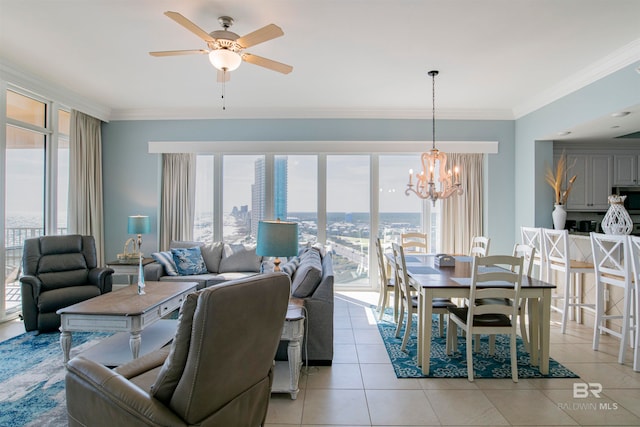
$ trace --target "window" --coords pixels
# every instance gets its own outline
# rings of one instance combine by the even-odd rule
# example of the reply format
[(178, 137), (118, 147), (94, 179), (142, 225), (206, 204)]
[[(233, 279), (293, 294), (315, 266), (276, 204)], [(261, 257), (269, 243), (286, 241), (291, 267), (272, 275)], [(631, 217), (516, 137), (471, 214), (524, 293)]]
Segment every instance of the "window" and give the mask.
[(335, 279), (337, 283), (359, 286), (369, 286), (368, 273), (368, 264), (370, 221), (370, 155), (329, 155), (327, 159), (327, 243), (331, 245), (334, 255), (334, 269)]
[(274, 161), (274, 218), (299, 222), (300, 242), (317, 242), (318, 236), (317, 188), (318, 190), (317, 167), (318, 161), (316, 155), (276, 155)]
[[(380, 155), (379, 160), (379, 210), (378, 235), (384, 247), (389, 248), (393, 242), (400, 243), (400, 237), (401, 233), (417, 231), (422, 232), (423, 228), (423, 212), (424, 202), (414, 195), (406, 196), (405, 191), (408, 180), (409, 165), (419, 164), (420, 158), (414, 155)], [(430, 247), (434, 248), (433, 243)]]
[(6, 136), (4, 189), (5, 201), (5, 221), (3, 225), (5, 238), (4, 257), (5, 266), (2, 290), (5, 296), (0, 316), (4, 318), (19, 311), (21, 307), (21, 298), (18, 278), (22, 254), (23, 243), (26, 238), (35, 237), (45, 234), (65, 234), (67, 229), (67, 217), (70, 117), (69, 112), (57, 106), (54, 102), (48, 101), (12, 88), (5, 91), (7, 115), (4, 119)]
[[(435, 231), (439, 222), (438, 212), (428, 203), (414, 196), (405, 196), (409, 168), (419, 163), (419, 154), (359, 154), (345, 155), (318, 153), (310, 154), (224, 154), (216, 151), (214, 154), (201, 154), (197, 156), (196, 211), (194, 238), (201, 241), (223, 240), (228, 243), (256, 244), (257, 223), (261, 219), (279, 219), (299, 222), (300, 243), (317, 242), (327, 244), (332, 251), (336, 287), (366, 289), (374, 287), (375, 269), (370, 271), (370, 247), (373, 238), (380, 236), (389, 246), (392, 241), (399, 241), (400, 232), (424, 230), (430, 235), (432, 250), (437, 250), (437, 236)], [(374, 233), (370, 232), (372, 226), (376, 227)]]
[(58, 110), (58, 135), (57, 158), (57, 168), (56, 166), (57, 175), (57, 234), (67, 234), (68, 219), (67, 215), (68, 201), (69, 177), (69, 147), (70, 125), (70, 112), (63, 110)]
[(195, 241), (212, 242), (215, 240), (214, 235), (214, 192), (214, 155), (200, 155), (196, 157), (196, 184), (195, 207), (194, 229), (193, 236)]
[(257, 232), (258, 221), (264, 218), (267, 199), (265, 195), (265, 156), (259, 155), (225, 155), (223, 159), (223, 179), (222, 183), (223, 191), (223, 241), (230, 244), (237, 243), (255, 243)]

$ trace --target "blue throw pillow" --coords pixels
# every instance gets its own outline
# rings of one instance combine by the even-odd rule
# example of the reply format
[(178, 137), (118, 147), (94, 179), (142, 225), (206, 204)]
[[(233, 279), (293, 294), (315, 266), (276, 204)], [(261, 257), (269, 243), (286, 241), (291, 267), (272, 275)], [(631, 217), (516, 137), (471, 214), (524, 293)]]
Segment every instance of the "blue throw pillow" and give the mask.
[(171, 251), (179, 275), (189, 275), (204, 274), (208, 272), (199, 247), (195, 247), (191, 248), (173, 248)]
[(151, 255), (153, 259), (163, 266), (164, 270), (168, 276), (178, 276), (178, 271), (171, 252), (167, 251), (163, 252), (152, 253)]

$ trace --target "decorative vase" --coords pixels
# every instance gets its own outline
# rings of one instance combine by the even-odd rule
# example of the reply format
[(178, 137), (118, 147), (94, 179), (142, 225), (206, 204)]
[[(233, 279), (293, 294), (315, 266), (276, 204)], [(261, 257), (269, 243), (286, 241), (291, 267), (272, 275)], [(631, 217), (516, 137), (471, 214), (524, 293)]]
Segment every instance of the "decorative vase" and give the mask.
[(564, 209), (564, 205), (560, 204), (554, 204), (555, 208), (552, 212), (552, 217), (555, 230), (561, 230), (565, 228), (565, 225), (567, 214), (566, 210)]
[(605, 234), (621, 235), (630, 234), (633, 228), (633, 222), (624, 206), (624, 201), (627, 196), (611, 195), (608, 198), (610, 206), (602, 222), (601, 227)]

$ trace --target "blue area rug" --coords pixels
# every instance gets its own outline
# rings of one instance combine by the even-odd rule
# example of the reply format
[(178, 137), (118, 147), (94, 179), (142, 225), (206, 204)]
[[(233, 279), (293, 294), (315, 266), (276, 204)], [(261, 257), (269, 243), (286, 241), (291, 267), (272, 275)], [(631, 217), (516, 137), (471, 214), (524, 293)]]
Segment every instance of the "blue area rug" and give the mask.
[[(446, 353), (446, 323), (445, 332), (442, 338), (438, 336), (438, 328), (439, 316), (434, 314), (432, 325), (431, 358), (430, 372), (428, 376), (423, 375), (421, 368), (417, 366), (417, 341), (416, 337), (417, 315), (414, 314), (411, 336), (404, 353), (401, 348), (404, 326), (398, 339), (394, 336), (396, 326), (393, 322), (392, 309), (386, 309), (382, 320), (378, 321), (378, 327), (396, 374), (397, 378), (467, 378), (466, 347), (465, 337), (458, 336), (458, 349), (450, 357)], [(488, 335), (481, 337), (481, 351), (474, 354), (474, 378), (506, 378), (511, 379), (511, 368), (508, 335), (497, 335), (495, 352), (493, 356), (489, 355)], [(542, 375), (538, 368), (530, 364), (529, 354), (525, 351), (522, 339), (518, 336), (517, 340), (518, 354), (518, 378), (579, 378), (576, 374), (554, 360), (550, 359), (549, 375)]]
[[(59, 342), (60, 333), (50, 333), (44, 334), (26, 333), (0, 343), (0, 422), (0, 426), (6, 427), (21, 426), (67, 426), (67, 421), (64, 382), (65, 371), (62, 352)], [(80, 352), (94, 345), (111, 334), (106, 333), (74, 332), (70, 356), (73, 357)]]

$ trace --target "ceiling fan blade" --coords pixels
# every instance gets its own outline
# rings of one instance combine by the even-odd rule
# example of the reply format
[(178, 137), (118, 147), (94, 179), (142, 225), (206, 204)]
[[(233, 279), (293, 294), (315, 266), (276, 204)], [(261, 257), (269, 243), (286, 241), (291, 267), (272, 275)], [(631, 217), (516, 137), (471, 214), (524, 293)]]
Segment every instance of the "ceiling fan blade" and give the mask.
[(270, 24), (268, 25), (248, 34), (237, 39), (236, 42), (242, 46), (243, 48), (247, 48), (266, 41), (279, 37), (284, 35), (284, 34), (281, 28), (274, 24)]
[(202, 49), (197, 49), (195, 50), (181, 50), (165, 51), (161, 51), (149, 52), (150, 55), (155, 57), (174, 56), (184, 55), (197, 54), (208, 54), (209, 51)]
[(231, 74), (230, 72), (224, 72), (220, 70), (217, 70), (217, 81), (218, 83), (227, 82), (230, 80)]
[(278, 62), (271, 59), (263, 58), (262, 56), (254, 55), (247, 53), (242, 53), (242, 60), (247, 62), (251, 64), (258, 65), (265, 68), (284, 74), (289, 74), (293, 69), (292, 65), (283, 64), (282, 62)]
[(176, 22), (202, 39), (207, 42), (212, 42), (216, 40), (212, 37), (205, 31), (188, 19), (179, 13), (170, 11), (163, 13), (168, 17), (172, 19)]
[(286, 74), (290, 73), (293, 69), (292, 66), (275, 61), (262, 57), (247, 53), (242, 54), (242, 59), (247, 62), (270, 69), (271, 70)]

